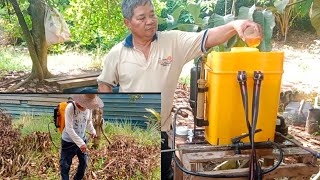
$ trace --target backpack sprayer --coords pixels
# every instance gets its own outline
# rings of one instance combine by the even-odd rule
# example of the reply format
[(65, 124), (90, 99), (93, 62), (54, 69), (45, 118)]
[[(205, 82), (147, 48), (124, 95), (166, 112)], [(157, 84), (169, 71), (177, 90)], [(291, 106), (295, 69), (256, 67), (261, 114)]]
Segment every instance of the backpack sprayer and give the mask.
[[(226, 147), (234, 150), (235, 154), (241, 154), (241, 150), (247, 149), (251, 149), (249, 168), (248, 173), (234, 175), (232, 174), (217, 175), (194, 172), (183, 167), (177, 160), (175, 152), (173, 158), (177, 166), (184, 172), (191, 175), (213, 178), (226, 178), (247, 177), (251, 180), (258, 180), (262, 179), (263, 175), (275, 170), (281, 163), (283, 159), (283, 151), (278, 143), (273, 142), (276, 134), (285, 138), (287, 131), (275, 132), (278, 120), (284, 123), (284, 119), (277, 116), (280, 92), (281, 78), (283, 71), (283, 62), (284, 56), (283, 52), (260, 52), (255, 48), (238, 47), (240, 48), (232, 48), (231, 52), (213, 52), (200, 58), (195, 67), (191, 69), (190, 90), (190, 104), (192, 109), (188, 108), (179, 108), (175, 113), (173, 123), (173, 140), (172, 147), (175, 148), (176, 128), (176, 120), (178, 112), (184, 109), (191, 111), (194, 116), (194, 133), (196, 136), (198, 131), (204, 131), (205, 139), (209, 144), (216, 146)], [(256, 153), (256, 149), (261, 147), (272, 147), (278, 150), (279, 154), (276, 163), (271, 167), (266, 169), (261, 167)], [(319, 158), (319, 153), (302, 146), (302, 148)], [(199, 146), (199, 149), (187, 149), (197, 151), (205, 149)], [(285, 129), (282, 124), (279, 128), (281, 130)], [(170, 151), (182, 150), (180, 149), (174, 149)]]

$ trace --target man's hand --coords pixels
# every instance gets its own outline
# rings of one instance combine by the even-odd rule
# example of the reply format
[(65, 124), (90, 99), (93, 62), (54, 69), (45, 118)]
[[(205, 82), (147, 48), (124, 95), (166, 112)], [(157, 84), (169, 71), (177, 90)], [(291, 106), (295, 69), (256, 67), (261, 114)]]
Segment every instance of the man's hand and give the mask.
[(93, 139), (97, 137), (97, 135), (95, 134), (91, 134), (91, 138)]
[(244, 32), (246, 29), (250, 27), (253, 28), (256, 33), (256, 35), (257, 33), (262, 40), (263, 35), (263, 31), (260, 25), (250, 20), (237, 20), (232, 22), (233, 24), (234, 29), (236, 30), (240, 38), (244, 41), (245, 41), (245, 37)]
[(104, 83), (100, 83), (102, 82), (98, 83), (98, 92), (104, 92), (109, 93), (107, 92), (112, 92), (112, 87)]
[(85, 144), (81, 146), (80, 149), (82, 153), (86, 153), (87, 149), (87, 148), (86, 144)]
[(207, 49), (225, 42), (235, 35), (238, 34), (240, 38), (244, 41), (246, 40), (244, 35), (244, 31), (249, 27), (252, 27), (257, 33), (260, 37), (262, 40), (262, 29), (260, 25), (252, 21), (248, 20), (235, 20), (224, 25), (215, 27), (208, 30), (208, 35), (207, 39), (205, 43), (205, 48)]

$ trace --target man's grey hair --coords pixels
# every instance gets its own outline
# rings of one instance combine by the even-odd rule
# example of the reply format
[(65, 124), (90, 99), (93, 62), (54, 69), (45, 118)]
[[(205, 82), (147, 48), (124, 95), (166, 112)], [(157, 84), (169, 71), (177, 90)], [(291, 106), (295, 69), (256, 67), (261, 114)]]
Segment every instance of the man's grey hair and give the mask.
[(122, 13), (124, 18), (131, 20), (133, 16), (134, 9), (138, 7), (139, 6), (146, 6), (144, 5), (149, 4), (153, 6), (154, 8), (152, 0), (123, 0), (122, 3)]

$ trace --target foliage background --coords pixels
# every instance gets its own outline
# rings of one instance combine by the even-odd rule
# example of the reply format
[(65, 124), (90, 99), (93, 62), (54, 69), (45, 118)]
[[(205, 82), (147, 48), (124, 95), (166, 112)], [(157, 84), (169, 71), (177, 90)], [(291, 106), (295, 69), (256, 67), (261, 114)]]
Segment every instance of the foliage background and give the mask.
[[(57, 8), (63, 15), (68, 25), (72, 35), (71, 41), (66, 43), (52, 46), (49, 50), (54, 53), (61, 53), (68, 49), (84, 49), (90, 51), (106, 51), (126, 37), (129, 32), (124, 26), (123, 19), (121, 12), (121, 0), (48, 0), (49, 5)], [(255, 4), (259, 8), (269, 9), (274, 8), (274, 3), (278, 3), (286, 4), (295, 3), (292, 17), (295, 17), (289, 25), (290, 27), (307, 31), (315, 31), (311, 23), (309, 13), (313, 0), (221, 0), (154, 0), (159, 20), (159, 30), (175, 29), (173, 26), (169, 27), (171, 23), (166, 23), (170, 17), (174, 17), (174, 21), (179, 24), (203, 24), (208, 23), (208, 18), (217, 15), (224, 16), (232, 13), (232, 5), (235, 1), (235, 16), (239, 15), (240, 7), (250, 7)], [(24, 45), (21, 29), (12, 7), (6, 0), (0, 0), (0, 38), (5, 35), (11, 37), (7, 40), (9, 44), (19, 44)], [(28, 13), (28, 9), (29, 4), (28, 0), (20, 0), (19, 3), (28, 25), (31, 31), (31, 22)], [(282, 38), (280, 31), (281, 27), (277, 24), (273, 32), (277, 37)], [(194, 11), (189, 5), (200, 7), (198, 17), (193, 16)], [(318, 17), (319, 10), (314, 10), (313, 16)], [(188, 28), (179, 28), (182, 30), (191, 31), (190, 26)], [(202, 30), (200, 28), (195, 30)]]

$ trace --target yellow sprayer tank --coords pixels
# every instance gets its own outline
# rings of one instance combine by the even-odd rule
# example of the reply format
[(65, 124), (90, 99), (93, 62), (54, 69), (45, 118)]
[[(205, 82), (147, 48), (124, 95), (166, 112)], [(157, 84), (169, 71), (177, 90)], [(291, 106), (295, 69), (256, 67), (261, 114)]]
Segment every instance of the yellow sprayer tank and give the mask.
[[(248, 133), (245, 117), (240, 88), (237, 78), (238, 71), (246, 71), (247, 75), (247, 80), (249, 117), (250, 123), (252, 122), (251, 111), (252, 107), (253, 75), (254, 71), (261, 71), (264, 75), (261, 87), (258, 120), (256, 129), (262, 129), (262, 131), (255, 134), (255, 142), (270, 141), (274, 140), (275, 131), (278, 108), (282, 73), (283, 69), (284, 52), (260, 52), (255, 48), (232, 48), (231, 52), (213, 52), (208, 55), (207, 62), (207, 78), (208, 88), (206, 108), (206, 113), (209, 123), (205, 130), (205, 135), (208, 142), (214, 145), (222, 145), (231, 144), (231, 138)], [(242, 142), (249, 142), (249, 138), (245, 138)]]

